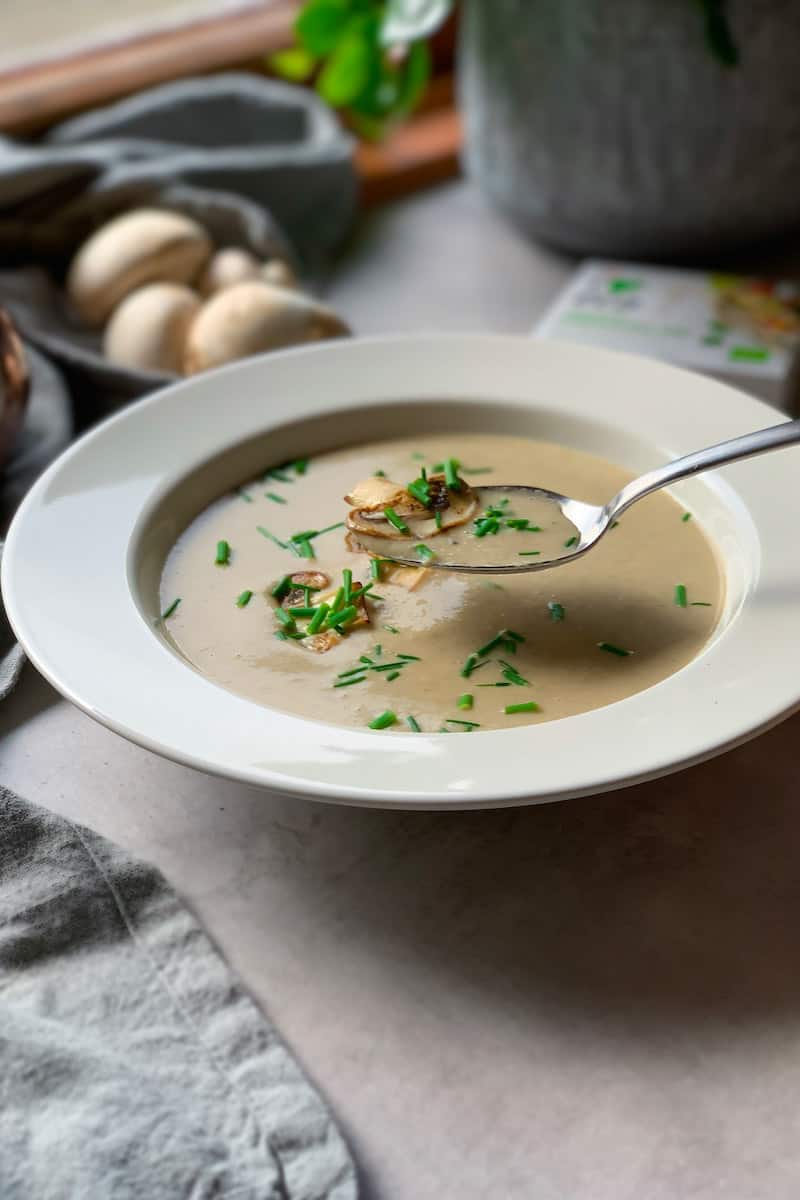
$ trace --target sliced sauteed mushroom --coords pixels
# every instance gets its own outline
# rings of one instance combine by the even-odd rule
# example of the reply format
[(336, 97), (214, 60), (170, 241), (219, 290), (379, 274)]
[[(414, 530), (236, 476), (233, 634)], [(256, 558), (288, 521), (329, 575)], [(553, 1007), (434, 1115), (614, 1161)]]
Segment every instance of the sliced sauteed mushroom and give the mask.
[(406, 538), (418, 540), (431, 538), (448, 529), (465, 523), (472, 519), (478, 508), (478, 500), (465, 481), (457, 477), (458, 487), (448, 487), (446, 476), (437, 474), (414, 483), (415, 494), (390, 480), (374, 477), (357, 485), (344, 499), (352, 505), (346, 524), (361, 549), (372, 549), (363, 542), (362, 538), (379, 538), (395, 540)]
[(318, 593), (330, 586), (330, 577), (322, 572), (309, 571), (292, 573), (288, 578), (289, 589), (281, 601), (281, 606), (285, 609), (303, 604), (306, 595), (306, 588)]

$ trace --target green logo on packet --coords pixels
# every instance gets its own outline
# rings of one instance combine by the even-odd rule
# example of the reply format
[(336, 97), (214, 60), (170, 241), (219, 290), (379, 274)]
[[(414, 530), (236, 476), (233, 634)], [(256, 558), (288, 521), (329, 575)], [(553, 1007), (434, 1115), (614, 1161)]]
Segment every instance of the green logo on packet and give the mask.
[(610, 294), (619, 294), (639, 290), (642, 285), (642, 281), (630, 278), (618, 277), (610, 281), (608, 286)]
[(769, 350), (763, 347), (741, 346), (735, 346), (730, 349), (728, 357), (731, 361), (738, 362), (755, 362), (762, 363), (768, 361), (770, 354)]

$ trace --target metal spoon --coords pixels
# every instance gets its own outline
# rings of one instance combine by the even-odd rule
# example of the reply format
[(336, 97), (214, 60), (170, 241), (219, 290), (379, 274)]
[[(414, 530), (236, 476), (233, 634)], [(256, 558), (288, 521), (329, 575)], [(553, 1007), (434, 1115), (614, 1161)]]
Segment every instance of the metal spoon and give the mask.
[[(444, 560), (439, 556), (427, 562), (424, 558), (406, 556), (408, 540), (395, 539), (379, 541), (371, 538), (365, 548), (376, 550), (383, 557), (404, 565), (425, 566), (451, 571), (490, 574), (525, 573), (547, 569), (573, 561), (594, 547), (623, 512), (642, 498), (679, 480), (725, 464), (780, 448), (800, 441), (800, 420), (794, 420), (738, 437), (692, 453), (648, 472), (629, 483), (605, 505), (600, 507), (544, 489), (519, 485), (496, 485), (472, 489), (478, 497), (508, 493), (510, 500), (522, 493), (554, 504), (577, 532), (577, 542), (557, 557), (512, 562), (470, 563)], [(513, 544), (512, 539), (504, 537), (483, 538), (487, 558), (491, 552), (502, 553)], [(473, 536), (466, 525), (449, 532), (448, 545), (457, 549), (458, 541)]]

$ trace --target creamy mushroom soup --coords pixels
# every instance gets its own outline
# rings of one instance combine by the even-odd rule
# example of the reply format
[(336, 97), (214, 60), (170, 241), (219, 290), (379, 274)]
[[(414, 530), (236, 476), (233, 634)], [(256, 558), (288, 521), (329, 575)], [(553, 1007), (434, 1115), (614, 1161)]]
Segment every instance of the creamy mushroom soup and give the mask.
[(452, 522), (461, 522), (479, 547), (482, 539), (502, 537), (520, 560), (571, 541), (560, 514), (532, 519), (513, 505), (481, 505), (471, 488), (515, 483), (542, 487), (600, 505), (633, 477), (618, 465), (570, 448), (520, 437), (456, 433), (359, 445), (269, 469), (209, 506), (185, 531), (168, 557), (161, 582), (162, 630), (182, 655), (205, 676), (251, 700), (301, 716), (347, 726), (431, 733), (480, 732), (561, 718), (612, 703), (659, 682), (695, 658), (711, 635), (721, 610), (723, 582), (711, 547), (696, 521), (664, 492), (637, 503), (587, 556), (539, 573), (508, 576), (476, 576), (393, 564), (359, 549), (357, 523), (376, 515), (369, 529), (423, 529), (431, 553)]

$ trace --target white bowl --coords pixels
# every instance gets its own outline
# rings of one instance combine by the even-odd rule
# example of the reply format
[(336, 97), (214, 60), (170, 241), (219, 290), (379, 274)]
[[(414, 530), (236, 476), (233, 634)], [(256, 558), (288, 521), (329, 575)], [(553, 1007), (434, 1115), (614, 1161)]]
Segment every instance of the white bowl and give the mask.
[(592, 349), (499, 337), (433, 336), (335, 342), (248, 360), (176, 385), (128, 408), (79, 440), (36, 482), (12, 524), (3, 561), (2, 588), (9, 618), (30, 659), (60, 692), (99, 721), (145, 747), (196, 768), (290, 794), (370, 806), (459, 808), (542, 802), (624, 786), (679, 769), (738, 744), (790, 714), (800, 699), (800, 640), (797, 635), (800, 564), (796, 550), (799, 460), (787, 449), (687, 482), (674, 491), (715, 542), (726, 574), (727, 598), (717, 632), (698, 658), (663, 682), (616, 704), (558, 721), (459, 738), (364, 731), (305, 720), (244, 700), (202, 677), (173, 652), (157, 631), (157, 582), (166, 552), (181, 529), (206, 503), (270, 461), (408, 430), (411, 418), (430, 427), (516, 431), (590, 450), (639, 471), (704, 445), (775, 423), (775, 410), (719, 383), (656, 362)]

